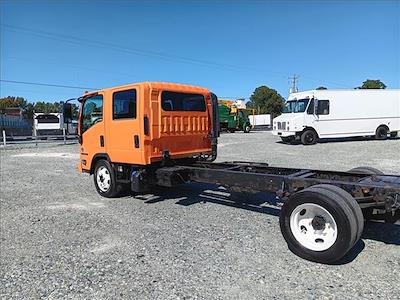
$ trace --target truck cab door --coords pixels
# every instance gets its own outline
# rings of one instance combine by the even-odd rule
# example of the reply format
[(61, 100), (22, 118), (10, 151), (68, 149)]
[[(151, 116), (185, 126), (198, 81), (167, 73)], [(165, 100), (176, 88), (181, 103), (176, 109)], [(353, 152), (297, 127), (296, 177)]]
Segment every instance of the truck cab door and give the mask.
[(304, 123), (307, 127), (308, 126), (315, 128), (317, 125), (318, 127), (318, 116), (316, 113), (316, 108), (315, 106), (318, 101), (314, 98), (311, 98), (309, 102), (309, 104), (307, 108), (306, 114), (304, 114), (305, 118)]
[(109, 117), (109, 122), (107, 128), (107, 149), (111, 159), (114, 162), (137, 164), (141, 164), (144, 144), (141, 123), (139, 118), (140, 114), (138, 99), (138, 89), (130, 88), (131, 89), (119, 90), (114, 90), (112, 93), (108, 108), (111, 113)]
[(94, 155), (105, 152), (104, 147), (104, 132), (103, 103), (103, 95), (100, 93), (84, 99), (81, 105), (78, 127), (78, 132), (81, 145), (80, 158), (80, 164), (79, 169), (89, 171), (91, 167), (91, 163)]

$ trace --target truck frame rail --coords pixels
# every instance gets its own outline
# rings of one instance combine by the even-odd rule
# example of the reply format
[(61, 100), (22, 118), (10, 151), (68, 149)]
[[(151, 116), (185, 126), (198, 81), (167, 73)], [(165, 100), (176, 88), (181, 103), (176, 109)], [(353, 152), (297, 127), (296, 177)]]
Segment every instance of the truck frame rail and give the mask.
[(386, 213), (393, 214), (400, 209), (400, 176), (391, 175), (367, 174), (347, 172), (328, 171), (307, 169), (272, 167), (265, 163), (258, 163), (234, 161), (233, 162), (211, 163), (201, 162), (189, 165), (178, 165), (159, 168), (156, 172), (158, 185), (170, 187), (187, 182), (197, 182), (208, 183), (226, 186), (236, 191), (251, 192), (274, 192), (285, 201), (291, 195), (309, 187), (321, 184), (327, 184), (337, 186), (351, 194), (362, 209), (372, 207), (384, 209)]

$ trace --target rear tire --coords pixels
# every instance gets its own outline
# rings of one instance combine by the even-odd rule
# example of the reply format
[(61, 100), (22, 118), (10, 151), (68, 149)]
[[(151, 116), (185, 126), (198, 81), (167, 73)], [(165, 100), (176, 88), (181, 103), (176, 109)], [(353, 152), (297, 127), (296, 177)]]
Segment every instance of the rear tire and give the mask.
[(311, 129), (306, 129), (301, 135), (301, 141), (303, 145), (311, 145), (316, 144), (318, 140), (318, 136), (316, 132), (315, 131)]
[(122, 189), (121, 185), (117, 184), (115, 174), (113, 169), (110, 163), (106, 160), (100, 160), (95, 164), (94, 175), (94, 182), (97, 192), (102, 196), (108, 198), (113, 198), (118, 196)]
[(376, 131), (375, 135), (375, 139), (378, 140), (385, 140), (387, 139), (388, 131), (389, 131), (387, 127), (385, 126), (379, 126)]
[(356, 219), (357, 223), (357, 231), (356, 238), (354, 242), (354, 244), (360, 239), (364, 228), (364, 218), (363, 213), (359, 205), (355, 200), (351, 194), (339, 187), (333, 185), (327, 184), (319, 184), (319, 185), (311, 187), (311, 189), (315, 189), (328, 190), (335, 193), (343, 198), (345, 203), (349, 206), (353, 213)]
[(250, 125), (245, 125), (244, 130), (243, 129), (244, 133), (249, 133), (251, 129)]
[(358, 240), (359, 231), (360, 231), (358, 218), (351, 208), (354, 205), (355, 199), (341, 192), (333, 191), (323, 186), (318, 185), (313, 187), (305, 189), (291, 196), (289, 200), (285, 202), (282, 208), (280, 218), (280, 224), (281, 230), (290, 250), (295, 254), (307, 260), (323, 263), (332, 263), (343, 257), (354, 245)]
[(376, 175), (383, 175), (385, 174), (381, 171), (377, 169), (372, 167), (362, 166), (361, 167), (357, 167), (352, 169), (347, 172), (352, 173), (359, 174)]

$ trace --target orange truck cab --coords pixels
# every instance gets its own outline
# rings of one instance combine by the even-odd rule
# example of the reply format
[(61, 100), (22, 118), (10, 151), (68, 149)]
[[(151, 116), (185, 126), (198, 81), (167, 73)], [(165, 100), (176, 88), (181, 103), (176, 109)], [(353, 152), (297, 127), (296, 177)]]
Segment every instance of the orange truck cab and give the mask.
[(218, 101), (216, 96), (207, 89), (188, 85), (170, 83), (150, 82), (143, 82), (114, 87), (86, 93), (78, 99), (81, 103), (78, 124), (78, 133), (80, 145), (80, 160), (78, 168), (81, 172), (87, 172), (95, 175), (94, 181), (98, 191), (102, 196), (114, 197), (126, 186), (131, 185), (131, 189), (138, 192), (146, 190), (151, 184), (150, 176), (144, 176), (144, 173), (150, 173), (159, 166), (168, 164), (172, 161), (183, 160), (187, 162), (203, 160), (211, 161), (215, 160), (217, 152), (217, 139), (219, 134), (218, 123)]

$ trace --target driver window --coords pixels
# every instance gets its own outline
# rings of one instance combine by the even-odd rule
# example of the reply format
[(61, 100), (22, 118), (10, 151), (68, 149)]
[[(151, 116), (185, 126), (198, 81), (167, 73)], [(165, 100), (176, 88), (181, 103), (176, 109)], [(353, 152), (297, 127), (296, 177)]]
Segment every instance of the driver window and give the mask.
[(82, 133), (86, 131), (88, 129), (95, 124), (102, 121), (103, 117), (103, 96), (101, 95), (97, 95), (86, 99), (84, 102), (82, 110)]

